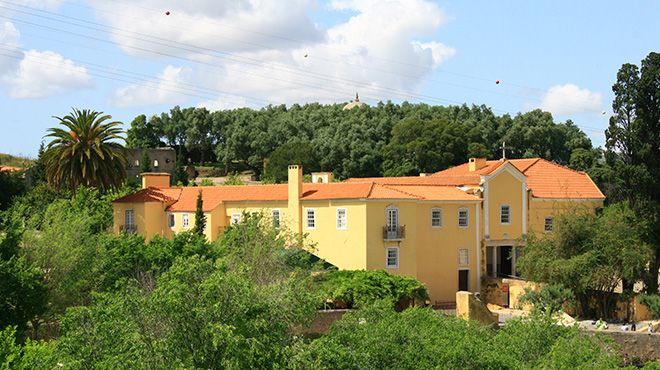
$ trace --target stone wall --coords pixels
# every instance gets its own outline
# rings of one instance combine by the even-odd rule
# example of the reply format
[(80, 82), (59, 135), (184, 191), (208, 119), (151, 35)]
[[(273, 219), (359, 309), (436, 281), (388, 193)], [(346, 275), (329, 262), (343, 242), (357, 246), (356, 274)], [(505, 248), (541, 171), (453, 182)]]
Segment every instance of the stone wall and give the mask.
[[(166, 148), (155, 148), (147, 149), (149, 155), (151, 172), (164, 172), (171, 173), (174, 171), (176, 159), (176, 153), (174, 149), (168, 147)], [(141, 160), (142, 162), (143, 149), (127, 149), (127, 164), (126, 171), (128, 177), (136, 177), (140, 174), (142, 166)], [(154, 166), (157, 162), (158, 166)]]

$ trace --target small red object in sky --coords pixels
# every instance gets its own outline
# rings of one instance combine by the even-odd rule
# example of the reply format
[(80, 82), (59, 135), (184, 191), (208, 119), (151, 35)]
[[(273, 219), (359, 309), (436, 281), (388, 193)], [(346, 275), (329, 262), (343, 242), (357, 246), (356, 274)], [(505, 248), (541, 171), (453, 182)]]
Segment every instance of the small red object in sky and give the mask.
[(166, 11), (165, 14), (169, 16), (170, 15), (170, 11)]
[(495, 83), (498, 84), (500, 83), (500, 80), (496, 80)]

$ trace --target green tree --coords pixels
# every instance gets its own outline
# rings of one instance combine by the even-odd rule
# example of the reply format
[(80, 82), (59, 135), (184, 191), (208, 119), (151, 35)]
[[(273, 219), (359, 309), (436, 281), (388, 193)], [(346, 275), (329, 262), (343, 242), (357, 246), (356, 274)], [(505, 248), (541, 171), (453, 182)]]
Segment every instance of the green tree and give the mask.
[(131, 123), (131, 127), (126, 132), (127, 135), (126, 140), (126, 147), (135, 149), (140, 148), (142, 149), (155, 148), (159, 146), (159, 133), (151, 120), (147, 121), (146, 116), (143, 114), (136, 117)]
[(19, 174), (5, 171), (0, 171), (0, 212), (8, 208), (12, 202), (14, 198), (24, 193), (25, 191), (25, 184), (23, 180)]
[(0, 298), (0, 328), (12, 325), (18, 327), (19, 335), (22, 336), (29, 320), (44, 312), (46, 305), (46, 292), (42, 281), (43, 277), (41, 271), (30, 263), (23, 257), (19, 255), (19, 244), (22, 238), (22, 232), (18, 223), (13, 220), (0, 225), (0, 282)]
[(206, 225), (206, 216), (203, 210), (203, 203), (202, 190), (200, 189), (198, 193), (196, 204), (195, 221), (194, 232), (203, 236)]
[(140, 161), (140, 172), (143, 173), (147, 173), (152, 172), (151, 161), (149, 154), (148, 149), (142, 149), (142, 155)]
[(617, 81), (612, 88), (615, 94), (615, 98), (612, 104), (614, 114), (610, 119), (609, 127), (606, 132), (606, 156), (608, 169), (602, 177), (612, 184), (605, 187), (608, 198), (612, 201), (626, 200), (641, 217), (649, 220), (650, 227), (645, 237), (646, 241), (655, 247), (654, 256), (650, 261), (649, 270), (645, 280), (647, 290), (651, 293), (658, 292), (658, 274), (660, 270), (660, 192), (657, 185), (660, 180), (660, 103), (660, 53), (651, 52), (642, 62), (641, 70), (634, 64), (624, 64), (617, 74)]
[(651, 247), (642, 240), (644, 226), (634, 212), (625, 204), (607, 206), (600, 216), (587, 211), (580, 211), (555, 218), (556, 226), (551, 234), (541, 238), (532, 235), (519, 262), (522, 273), (525, 278), (535, 281), (562, 285), (572, 291), (583, 314), (591, 313), (589, 301), (594, 300), (598, 303), (598, 314), (602, 317), (610, 317), (614, 308), (612, 291), (623, 281), (625, 291), (631, 290), (631, 285), (627, 282), (634, 282), (645, 276), (645, 268), (651, 254)]
[(264, 177), (276, 183), (286, 182), (288, 177), (288, 166), (294, 164), (301, 165), (308, 172), (318, 170), (318, 161), (315, 157), (315, 153), (313, 148), (309, 142), (289, 142), (277, 148), (265, 162)]
[(113, 140), (122, 140), (120, 122), (107, 122), (112, 117), (95, 111), (74, 109), (72, 113), (61, 118), (55, 117), (63, 127), (50, 128), (46, 136), (52, 138), (44, 155), (46, 164), (46, 176), (50, 184), (59, 188), (63, 187), (75, 190), (79, 185), (99, 187), (103, 189), (116, 189), (120, 187), (126, 176), (125, 168), (126, 160), (123, 147)]
[(172, 178), (172, 183), (177, 186), (180, 182), (182, 186), (187, 186), (189, 181), (187, 173), (185, 169), (185, 163), (182, 148), (180, 148), (176, 156), (174, 172)]

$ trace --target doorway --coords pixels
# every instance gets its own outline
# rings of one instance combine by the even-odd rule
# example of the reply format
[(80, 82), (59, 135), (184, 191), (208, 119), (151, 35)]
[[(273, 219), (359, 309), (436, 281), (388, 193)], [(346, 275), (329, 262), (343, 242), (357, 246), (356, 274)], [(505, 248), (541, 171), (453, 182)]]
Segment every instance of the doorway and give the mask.
[(498, 275), (503, 276), (513, 276), (512, 252), (513, 246), (500, 246), (497, 249), (497, 271)]
[(469, 291), (469, 270), (459, 270), (458, 273), (458, 291)]

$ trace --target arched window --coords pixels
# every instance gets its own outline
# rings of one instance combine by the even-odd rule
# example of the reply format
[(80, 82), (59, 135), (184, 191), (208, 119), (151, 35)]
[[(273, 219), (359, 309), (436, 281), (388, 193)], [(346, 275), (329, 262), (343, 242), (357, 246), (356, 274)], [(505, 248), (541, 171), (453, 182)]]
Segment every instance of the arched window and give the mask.
[(391, 205), (386, 208), (386, 222), (387, 230), (390, 231), (397, 231), (399, 224), (399, 212), (398, 207), (394, 206), (395, 205)]

